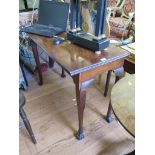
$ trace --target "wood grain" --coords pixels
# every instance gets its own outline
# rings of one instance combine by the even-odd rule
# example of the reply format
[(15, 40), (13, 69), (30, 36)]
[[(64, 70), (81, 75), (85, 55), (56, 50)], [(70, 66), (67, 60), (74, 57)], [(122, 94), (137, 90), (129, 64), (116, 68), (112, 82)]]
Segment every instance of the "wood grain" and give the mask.
[[(38, 47), (42, 49), (45, 53), (54, 59), (58, 64), (64, 68), (66, 72), (67, 72), (72, 76), (89, 70), (97, 67), (102, 66), (106, 64), (111, 63), (118, 60), (123, 59), (128, 56), (129, 56), (129, 52), (128, 52), (113, 45), (110, 45), (108, 49), (103, 51), (101, 54), (96, 54), (92, 51), (74, 44), (67, 40), (61, 44), (59, 45), (54, 45), (52, 44), (53, 40), (53, 38), (50, 38), (38, 36), (33, 34), (29, 34), (29, 36), (33, 42), (37, 44)], [(63, 34), (59, 36), (67, 37)], [(104, 59), (104, 61), (101, 60)]]

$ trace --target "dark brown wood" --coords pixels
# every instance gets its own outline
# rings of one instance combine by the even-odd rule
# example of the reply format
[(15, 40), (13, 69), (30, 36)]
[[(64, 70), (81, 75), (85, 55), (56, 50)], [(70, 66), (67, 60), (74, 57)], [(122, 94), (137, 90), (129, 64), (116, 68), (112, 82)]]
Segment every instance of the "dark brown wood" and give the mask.
[(54, 66), (54, 62), (55, 62), (50, 56), (49, 59), (49, 68), (53, 68)]
[(81, 76), (80, 74), (75, 76), (74, 75), (73, 80), (75, 84), (76, 94), (77, 104), (78, 112), (79, 128), (79, 129), (76, 135), (76, 137), (78, 140), (82, 140), (84, 138), (83, 125), (83, 118), (85, 105), (86, 97), (86, 88), (96, 79), (93, 79), (86, 81), (82, 83), (81, 83), (80, 79), (81, 81)]
[[(124, 61), (124, 63), (123, 68), (124, 66), (124, 71), (130, 74), (135, 74), (135, 62), (134, 61), (129, 59), (130, 58), (126, 58)], [(105, 98), (106, 97), (108, 92), (110, 77), (112, 76), (110, 75), (111, 76), (107, 75), (106, 84), (104, 94)], [(116, 77), (115, 81), (116, 80), (115, 82), (118, 81), (119, 77)]]
[(113, 61), (113, 62), (102, 65), (95, 68), (88, 68), (90, 69), (81, 73), (81, 82), (94, 78), (98, 75), (103, 73), (109, 70), (111, 70), (115, 68), (118, 68), (122, 66), (124, 61), (123, 59), (118, 59), (120, 60)]
[(25, 98), (22, 92), (20, 90), (19, 94), (20, 92), (19, 97), (19, 103), (20, 107), (19, 105), (19, 111), (20, 117), (21, 117), (28, 132), (31, 138), (33, 143), (36, 144), (37, 143), (33, 132), (32, 129), (32, 128), (26, 114), (23, 108), (23, 107), (25, 103)]
[[(49, 59), (49, 68), (53, 68), (54, 66), (54, 62), (55, 62), (50, 56)], [(62, 70), (61, 77), (64, 78), (66, 77), (64, 69), (62, 67)]]
[(111, 123), (113, 119), (112, 118), (112, 111), (111, 100), (109, 103), (107, 114), (106, 119), (108, 123)]
[(34, 43), (32, 39), (30, 43), (31, 43), (31, 44), (34, 57), (36, 63), (36, 67), (38, 72), (39, 78), (39, 85), (42, 85), (43, 83), (43, 79), (42, 75), (40, 62), (39, 57), (37, 46), (38, 45)]
[[(124, 68), (122, 67), (115, 69), (112, 71), (114, 72), (116, 76), (115, 81), (115, 83), (121, 78), (124, 76)], [(106, 83), (105, 87), (104, 96), (106, 97), (108, 92), (109, 86), (111, 75), (110, 70), (107, 75)]]
[[(122, 67), (115, 69), (114, 72), (116, 76), (115, 81), (115, 83), (120, 79), (124, 77), (124, 68)], [(112, 110), (111, 101), (110, 99), (108, 110), (106, 119), (108, 123), (109, 121), (109, 124), (112, 120), (112, 115), (111, 117), (112, 113)], [(106, 88), (108, 92), (109, 82), (108, 83), (107, 85), (107, 81), (106, 84), (107, 86), (108, 84), (107, 88)], [(109, 78), (110, 81), (110, 78), (111, 77), (107, 77), (107, 80)]]
[[(30, 39), (34, 41), (37, 45), (38, 46), (51, 57), (61, 66), (63, 67), (66, 72), (67, 72), (72, 76), (80, 73), (83, 72), (89, 71), (91, 69), (97, 68), (104, 65), (114, 62), (118, 60), (123, 59), (129, 55), (129, 52), (128, 52), (113, 45), (109, 45), (111, 46), (106, 50), (100, 54), (96, 54), (92, 51), (84, 48), (77, 45), (73, 44), (69, 41), (68, 40), (57, 46), (50, 43), (54, 40), (53, 39), (39, 36), (32, 34), (30, 34)], [(66, 36), (62, 35), (60, 35), (64, 37)]]
[(106, 97), (108, 92), (109, 85), (111, 74), (111, 70), (109, 70), (107, 76), (107, 78), (105, 88), (104, 96)]
[(64, 78), (66, 77), (64, 69), (62, 67), (62, 70), (61, 77)]
[[(123, 66), (124, 60), (129, 54), (130, 53), (113, 45), (110, 45), (109, 49), (104, 51), (100, 54), (95, 54), (94, 52), (79, 46), (71, 43), (70, 41), (66, 41), (61, 44), (57, 46), (50, 43), (54, 40), (53, 39), (30, 34), (30, 39), (45, 52), (50, 57), (58, 64), (62, 67), (62, 75), (66, 72), (72, 77), (75, 84), (76, 92), (77, 104), (78, 110), (79, 128), (78, 132), (76, 136), (79, 140), (84, 138), (83, 127), (83, 115), (85, 106), (86, 94), (86, 87), (92, 83), (97, 76), (97, 75), (101, 74), (110, 70), (114, 70)], [(33, 52), (36, 53), (37, 49), (33, 47)], [(65, 37), (65, 33), (59, 36)]]
[[(106, 98), (103, 97), (100, 87), (96, 85), (98, 81), (98, 75), (94, 84), (95, 84), (86, 89), (87, 93), (86, 98), (86, 103), (84, 112), (83, 129), (85, 136), (84, 140), (78, 140), (72, 135), (77, 132), (78, 128), (78, 115), (76, 99), (75, 86), (73, 80), (67, 75), (66, 79), (62, 79), (58, 74), (54, 73), (56, 69), (57, 73), (61, 73), (61, 68), (55, 64), (54, 71), (48, 69), (46, 73), (43, 73), (43, 77), (45, 80), (44, 85), (40, 87), (37, 86), (34, 78), (29, 80), (30, 90), (26, 92), (26, 98), (28, 102), (26, 104), (25, 109), (24, 109), (31, 124), (35, 134), (37, 142), (37, 149), (34, 149), (34, 145), (31, 141), (28, 134), (21, 129), (19, 134), (20, 138), (19, 155), (26, 155), (32, 153), (32, 155), (52, 155), (50, 154), (59, 155), (81, 155), (119, 155), (123, 155), (122, 153), (126, 154), (134, 149), (134, 139), (114, 120), (110, 125), (104, 119), (104, 115), (105, 117), (107, 112), (109, 101), (109, 96)], [(106, 78), (106, 73), (102, 74), (102, 79)], [(111, 76), (110, 85), (112, 84), (112, 78)]]

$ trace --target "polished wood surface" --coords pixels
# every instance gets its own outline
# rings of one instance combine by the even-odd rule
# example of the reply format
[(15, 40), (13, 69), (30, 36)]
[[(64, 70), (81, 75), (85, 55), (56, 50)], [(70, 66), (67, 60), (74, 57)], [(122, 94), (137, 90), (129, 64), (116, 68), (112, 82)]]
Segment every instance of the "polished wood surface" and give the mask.
[(135, 75), (128, 75), (117, 82), (112, 89), (111, 96), (111, 105), (114, 113), (118, 119), (120, 123), (124, 126), (126, 130), (134, 136), (135, 134)]
[[(130, 53), (115, 46), (111, 45), (107, 50), (102, 52), (101, 54), (97, 54), (92, 51), (71, 43), (71, 42), (66, 40), (66, 41), (59, 45), (53, 45), (53, 39), (39, 36), (30, 34), (30, 41), (36, 62), (37, 67), (39, 75), (39, 82), (41, 86), (43, 83), (43, 79), (42, 75), (41, 70), (37, 48), (39, 47), (40, 48), (49, 55), (50, 58), (62, 67), (62, 75), (60, 76), (64, 77), (64, 70), (71, 76), (74, 82), (75, 86), (77, 102), (78, 115), (79, 127), (76, 137), (80, 140), (84, 138), (83, 127), (83, 120), (84, 112), (86, 97), (86, 89), (94, 80), (99, 74), (106, 72), (110, 70), (116, 70), (116, 74), (117, 80), (124, 74), (124, 70), (122, 66), (123, 66), (124, 60), (129, 54)], [(61, 35), (65, 38), (64, 34)]]
[[(60, 65), (64, 67), (64, 68), (70, 75), (74, 75), (91, 69), (95, 68), (99, 66), (104, 65), (117, 60), (123, 58), (127, 57), (129, 54), (128, 52), (115, 46), (116, 45), (110, 45), (110, 47), (106, 50), (100, 54), (96, 54), (93, 52), (89, 50), (79, 46), (71, 43), (71, 42), (66, 40), (66, 41), (59, 45), (53, 45), (53, 38), (48, 38), (30, 34), (30, 38), (41, 48), (50, 56)], [(62, 36), (66, 37), (64, 35), (64, 34)]]

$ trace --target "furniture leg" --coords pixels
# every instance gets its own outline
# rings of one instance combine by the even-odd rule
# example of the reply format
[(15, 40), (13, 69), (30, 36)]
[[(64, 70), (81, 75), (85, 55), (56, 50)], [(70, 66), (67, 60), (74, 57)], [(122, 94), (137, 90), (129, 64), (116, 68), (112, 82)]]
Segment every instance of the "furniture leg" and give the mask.
[(22, 118), (26, 128), (34, 144), (36, 144), (36, 140), (34, 135), (30, 124), (25, 112), (24, 111), (24, 110), (21, 106), (19, 110), (19, 111), (21, 118)]
[[(123, 77), (124, 77), (124, 68), (122, 67), (115, 69), (114, 72), (116, 76), (115, 81), (115, 83), (120, 79)], [(111, 101), (110, 99), (108, 110), (106, 119), (108, 123), (111, 123), (112, 121), (112, 116), (111, 118), (112, 110)]]
[(61, 77), (64, 78), (66, 77), (64, 69), (62, 67), (62, 70)]
[(94, 80), (95, 79), (93, 79), (80, 83), (80, 79), (79, 77), (81, 76), (75, 76), (77, 77), (73, 78), (75, 84), (76, 90), (77, 107), (78, 111), (78, 117), (79, 125), (79, 129), (76, 135), (76, 137), (78, 140), (82, 140), (84, 138), (83, 125), (83, 118), (85, 105), (86, 97), (86, 87), (91, 84)]
[[(114, 70), (113, 70), (116, 76), (115, 80), (115, 84), (120, 78), (124, 77), (124, 69), (125, 68), (121, 67), (119, 68), (118, 68)], [(104, 94), (105, 98), (107, 95), (109, 86), (111, 75), (111, 71), (112, 70), (108, 71), (106, 82)]]
[(37, 45), (31, 41), (31, 44), (34, 57), (36, 64), (37, 69), (39, 76), (39, 85), (42, 85), (43, 83), (43, 79), (42, 75), (40, 62), (39, 57), (38, 50), (37, 49)]
[(55, 61), (50, 57), (49, 58), (49, 68), (53, 68), (54, 64)]
[(80, 140), (84, 138), (83, 127), (83, 115), (85, 106), (86, 94), (86, 90), (84, 89), (78, 88), (76, 85), (76, 95), (77, 101), (78, 115), (79, 125), (79, 129), (76, 135), (76, 137), (79, 141)]
[(109, 70), (107, 76), (105, 88), (104, 96), (106, 97), (108, 92), (109, 85), (111, 76), (111, 70)]
[(112, 122), (112, 118), (111, 114), (112, 116), (112, 112), (111, 99), (108, 107), (108, 109), (106, 119), (108, 123), (111, 123)]

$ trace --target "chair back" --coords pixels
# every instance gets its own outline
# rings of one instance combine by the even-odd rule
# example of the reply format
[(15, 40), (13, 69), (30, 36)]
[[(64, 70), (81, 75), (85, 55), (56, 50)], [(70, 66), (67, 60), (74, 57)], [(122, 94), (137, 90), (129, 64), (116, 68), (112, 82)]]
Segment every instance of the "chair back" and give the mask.
[(129, 18), (129, 13), (135, 12), (135, 0), (125, 0), (122, 10), (122, 18), (123, 16)]
[(121, 0), (108, 0), (108, 7), (116, 7), (120, 4)]

